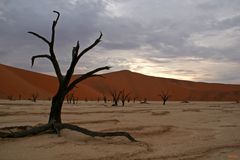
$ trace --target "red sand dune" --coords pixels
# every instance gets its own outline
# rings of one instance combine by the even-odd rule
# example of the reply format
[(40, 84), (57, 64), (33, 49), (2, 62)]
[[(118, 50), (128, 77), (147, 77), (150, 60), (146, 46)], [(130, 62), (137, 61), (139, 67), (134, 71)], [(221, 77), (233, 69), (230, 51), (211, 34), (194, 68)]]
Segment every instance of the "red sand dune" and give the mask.
[[(240, 99), (240, 85), (221, 84), (194, 82), (148, 76), (128, 71), (118, 71), (102, 75), (106, 78), (94, 77), (84, 81), (73, 90), (74, 95), (80, 99), (97, 100), (98, 97), (101, 98), (105, 95), (110, 99), (110, 90), (124, 90), (130, 93), (132, 97), (138, 97), (139, 100), (146, 98), (149, 100), (161, 100), (159, 95), (163, 90), (168, 91), (171, 95), (170, 100), (177, 100), (181, 101), (185, 100), (189, 101), (193, 100), (204, 101), (234, 101)], [(47, 99), (53, 96), (58, 84), (56, 77), (51, 76), (16, 68), (0, 64), (0, 71), (1, 75), (0, 82), (0, 99), (6, 99), (9, 97), (13, 97), (13, 99), (19, 99), (20, 96), (23, 99), (30, 99), (32, 94), (38, 94), (39, 98), (37, 99)]]

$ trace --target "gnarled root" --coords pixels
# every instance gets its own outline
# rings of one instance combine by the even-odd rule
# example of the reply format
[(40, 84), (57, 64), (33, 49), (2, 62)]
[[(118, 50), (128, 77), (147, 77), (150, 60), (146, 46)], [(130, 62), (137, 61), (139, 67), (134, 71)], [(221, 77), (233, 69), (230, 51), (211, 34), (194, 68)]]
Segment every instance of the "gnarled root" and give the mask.
[(108, 137), (123, 136), (127, 138), (131, 141), (133, 142), (137, 142), (138, 141), (134, 139), (129, 133), (125, 132), (102, 132), (92, 131), (75, 125), (69, 124), (56, 124), (56, 127), (62, 129), (66, 128), (67, 129), (73, 130), (79, 132), (80, 132), (89, 136), (94, 137)]
[(68, 129), (83, 133), (84, 134), (93, 137), (110, 137), (123, 136), (127, 138), (132, 142), (138, 142), (127, 132), (102, 132), (92, 131), (85, 128), (80, 127), (75, 125), (63, 123), (52, 123), (54, 124), (48, 123), (50, 124), (40, 125), (42, 126), (32, 127), (31, 129), (20, 131), (13, 132), (9, 130), (11, 132), (1, 132), (0, 130), (0, 137), (3, 138), (17, 138), (35, 135), (48, 131), (53, 131), (59, 135), (61, 129)]
[(34, 135), (36, 135), (48, 130), (51, 129), (52, 125), (50, 124), (46, 124), (44, 125), (33, 127), (31, 129), (20, 131), (13, 132), (9, 130), (11, 132), (0, 132), (0, 137), (3, 138), (17, 138), (29, 136)]

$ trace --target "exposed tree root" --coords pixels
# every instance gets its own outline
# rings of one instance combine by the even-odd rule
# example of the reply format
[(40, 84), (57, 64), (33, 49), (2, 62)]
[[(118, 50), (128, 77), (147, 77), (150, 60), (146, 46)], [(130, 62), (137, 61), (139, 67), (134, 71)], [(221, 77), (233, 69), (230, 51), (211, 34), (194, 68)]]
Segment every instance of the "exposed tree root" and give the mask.
[(35, 135), (40, 134), (47, 131), (53, 131), (57, 134), (60, 135), (60, 130), (64, 129), (68, 129), (83, 133), (84, 134), (93, 137), (110, 137), (123, 136), (127, 138), (132, 142), (138, 142), (127, 132), (102, 132), (92, 131), (75, 125), (63, 123), (54, 123), (52, 124), (47, 124), (35, 127), (32, 127), (31, 129), (20, 131), (12, 132), (11, 130), (7, 130), (10, 132), (4, 132), (0, 131), (0, 137), (3, 138), (17, 138)]
[(136, 140), (127, 132), (101, 132), (93, 131), (83, 128), (80, 127), (75, 125), (69, 124), (56, 124), (57, 128), (61, 129), (65, 129), (64, 128), (80, 132), (89, 136), (94, 137), (108, 137), (123, 136), (127, 138), (131, 141), (133, 142), (137, 142), (137, 140)]
[(29, 136), (34, 135), (36, 135), (48, 130), (52, 129), (52, 124), (46, 124), (44, 125), (43, 125), (31, 128), (31, 129), (19, 131), (14, 132), (13, 133), (10, 129), (9, 132), (0, 132), (0, 137), (3, 138), (17, 138)]

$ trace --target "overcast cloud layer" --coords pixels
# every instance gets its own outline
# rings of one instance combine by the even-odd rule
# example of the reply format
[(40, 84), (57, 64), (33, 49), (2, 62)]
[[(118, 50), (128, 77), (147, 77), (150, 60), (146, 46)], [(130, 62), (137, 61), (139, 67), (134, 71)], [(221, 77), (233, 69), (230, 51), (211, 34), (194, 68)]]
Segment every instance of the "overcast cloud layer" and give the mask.
[[(0, 0), (0, 63), (20, 67), (26, 69), (31, 69), (30, 62), (31, 55), (44, 54), (48, 53), (48, 48), (42, 41), (28, 34), (27, 31), (34, 31), (49, 38), (52, 22), (56, 15), (52, 11), (57, 10), (62, 14), (56, 29), (56, 53), (62, 69), (65, 72), (71, 59), (71, 49), (78, 39), (82, 49), (92, 43), (99, 35), (99, 31), (103, 31), (103, 41), (95, 48), (88, 53), (79, 63), (76, 73), (82, 73), (93, 69), (97, 67), (108, 65), (113, 66), (112, 71), (125, 69), (150, 75), (173, 78), (197, 81), (229, 83), (240, 84), (240, 0), (235, 0), (134, 0), (32, 0)], [(48, 73), (54, 73), (51, 64), (46, 60), (38, 60), (32, 70)]]

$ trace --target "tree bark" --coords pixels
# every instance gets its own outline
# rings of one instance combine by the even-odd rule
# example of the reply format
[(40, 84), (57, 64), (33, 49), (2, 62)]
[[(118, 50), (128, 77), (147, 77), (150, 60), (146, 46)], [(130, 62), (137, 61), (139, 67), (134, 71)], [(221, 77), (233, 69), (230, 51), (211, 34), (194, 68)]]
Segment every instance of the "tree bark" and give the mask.
[(63, 91), (58, 91), (56, 95), (53, 97), (52, 102), (51, 109), (48, 122), (49, 124), (52, 123), (50, 124), (55, 123), (62, 123), (61, 116), (62, 104), (63, 106), (64, 98), (66, 96), (62, 95), (65, 94), (61, 92)]
[(163, 100), (163, 105), (165, 105), (166, 101), (167, 100)]

